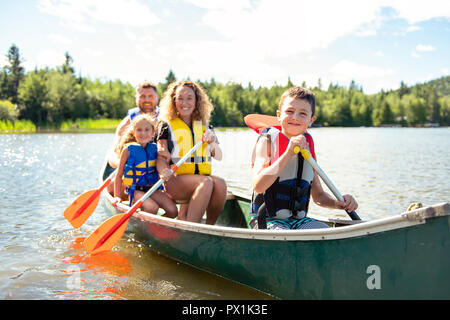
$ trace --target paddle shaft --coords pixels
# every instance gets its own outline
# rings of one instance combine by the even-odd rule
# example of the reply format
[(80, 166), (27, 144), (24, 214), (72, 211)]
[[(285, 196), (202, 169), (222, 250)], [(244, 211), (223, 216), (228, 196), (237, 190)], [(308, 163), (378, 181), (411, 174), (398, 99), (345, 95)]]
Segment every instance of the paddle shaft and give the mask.
[(82, 206), (77, 210), (72, 218), (72, 220), (73, 220), (79, 217), (89, 206), (100, 194), (103, 190), (105, 188), (110, 184), (111, 180), (111, 178), (107, 178), (100, 188), (94, 192)]
[[(296, 146), (295, 148), (294, 146), (294, 152), (297, 153), (300, 151), (304, 159), (310, 164), (319, 175), (331, 191), (339, 201), (344, 202), (344, 198), (332, 182), (327, 176), (325, 173), (319, 166), (310, 153), (307, 149), (302, 149), (300, 150), (300, 147)], [(355, 211), (350, 211), (352, 212), (347, 212), (351, 219), (354, 220), (361, 220), (360, 218)]]
[[(143, 197), (139, 199), (121, 219), (101, 238), (98, 242), (96, 246), (93, 250), (95, 250), (108, 240), (116, 231), (118, 229), (129, 219), (144, 202), (148, 198), (164, 183), (164, 179), (160, 178), (144, 195)], [(191, 155), (193, 153), (204, 143), (204, 139), (201, 140), (185, 155), (174, 165), (173, 165), (171, 169), (172, 173), (175, 173), (176, 171)]]

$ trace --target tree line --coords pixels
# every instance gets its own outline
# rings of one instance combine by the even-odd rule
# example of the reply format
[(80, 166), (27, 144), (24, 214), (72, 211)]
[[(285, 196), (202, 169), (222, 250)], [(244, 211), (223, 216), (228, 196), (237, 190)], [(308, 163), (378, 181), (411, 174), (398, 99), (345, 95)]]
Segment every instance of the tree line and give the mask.
[[(117, 80), (103, 81), (99, 79), (91, 79), (77, 74), (73, 64), (73, 58), (66, 51), (64, 64), (55, 68), (43, 68), (25, 72), (22, 57), (17, 46), (13, 44), (6, 54), (6, 65), (0, 68), (0, 121), (30, 120), (39, 128), (58, 128), (64, 120), (118, 118), (124, 117), (128, 109), (135, 106), (134, 89), (130, 83)], [(386, 125), (419, 126), (430, 123), (448, 126), (450, 122), (450, 75), (421, 84), (409, 86), (402, 82), (399, 89), (379, 92), (375, 94), (365, 94), (362, 88), (353, 81), (347, 87), (332, 83), (323, 89), (320, 78), (315, 86), (309, 88), (316, 94), (316, 124), (327, 126), (375, 126)], [(275, 84), (271, 87), (255, 87), (250, 83), (246, 86), (233, 82), (224, 83), (216, 82), (213, 78), (207, 81), (198, 81), (206, 90), (215, 108), (212, 115), (211, 121), (214, 126), (244, 126), (243, 117), (251, 113), (275, 115), (281, 94), (288, 88), (294, 85), (307, 87), (306, 83), (294, 84), (289, 78), (285, 85)], [(164, 81), (157, 84), (158, 93), (161, 97), (170, 83), (177, 78), (171, 69)]]

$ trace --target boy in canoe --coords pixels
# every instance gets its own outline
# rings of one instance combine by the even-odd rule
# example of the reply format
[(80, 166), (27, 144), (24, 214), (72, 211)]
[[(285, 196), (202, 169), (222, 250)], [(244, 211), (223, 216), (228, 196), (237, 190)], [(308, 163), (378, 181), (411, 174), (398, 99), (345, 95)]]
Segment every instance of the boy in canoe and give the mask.
[(323, 190), (318, 175), (300, 153), (293, 152), (296, 146), (309, 150), (315, 159), (312, 137), (306, 132), (315, 120), (315, 94), (309, 90), (301, 87), (292, 87), (284, 92), (280, 100), (277, 117), (281, 125), (281, 129), (270, 127), (263, 130), (256, 144), (253, 155), (252, 183), (253, 187), (251, 210), (252, 219), (250, 223), (253, 228), (264, 229), (303, 229), (326, 228), (326, 224), (307, 217), (308, 205), (311, 196), (315, 203), (323, 207), (343, 209), (349, 212), (356, 210), (358, 204), (352, 196), (347, 194), (343, 196), (344, 202), (338, 201)]

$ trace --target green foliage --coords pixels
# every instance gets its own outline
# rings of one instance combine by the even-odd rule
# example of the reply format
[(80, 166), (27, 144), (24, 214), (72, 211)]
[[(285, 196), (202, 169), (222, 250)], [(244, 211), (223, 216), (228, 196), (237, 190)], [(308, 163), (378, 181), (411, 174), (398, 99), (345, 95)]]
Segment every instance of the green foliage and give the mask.
[(14, 121), (4, 120), (0, 120), (0, 133), (32, 133), (36, 132), (36, 126), (29, 120), (20, 120)]
[(14, 121), (16, 118), (17, 120), (17, 112), (14, 107), (13, 103), (7, 100), (0, 100), (0, 120), (7, 121)]
[[(128, 109), (135, 106), (135, 89), (128, 83), (124, 83), (119, 80), (111, 81), (92, 80), (80, 75), (76, 76), (72, 57), (66, 51), (64, 64), (54, 69), (47, 68), (31, 71), (25, 74), (22, 65), (22, 59), (16, 46), (12, 45), (7, 54), (7, 65), (0, 69), (0, 100), (5, 100), (0, 103), (0, 120), (10, 121), (4, 127), (11, 126), (15, 120), (30, 120), (37, 128), (61, 128), (65, 130), (91, 129), (98, 124), (108, 127), (110, 124), (99, 122), (95, 125), (79, 119), (120, 119), (124, 117)], [(320, 79), (315, 87), (310, 88), (316, 95), (316, 124), (328, 126), (360, 126), (385, 125), (420, 126), (428, 122), (450, 125), (450, 75), (424, 83), (409, 87), (402, 80), (398, 90), (382, 91), (376, 94), (364, 94), (362, 88), (354, 80), (346, 87), (331, 83), (325, 90)], [(211, 122), (215, 126), (244, 126), (243, 117), (251, 113), (275, 115), (282, 93), (288, 88), (296, 84), (288, 78), (285, 85), (275, 84), (269, 88), (265, 87), (256, 88), (249, 82), (246, 88), (241, 84), (233, 82), (219, 83), (212, 78), (208, 81), (199, 81), (206, 91), (214, 107)], [(177, 79), (174, 71), (170, 70), (163, 82), (157, 84), (158, 92), (161, 98), (169, 84)], [(302, 86), (307, 87), (303, 81)]]
[(46, 81), (47, 76), (46, 71), (35, 71), (27, 74), (19, 89), (19, 117), (22, 119), (27, 119), (33, 122), (38, 127), (43, 125), (49, 122), (47, 117), (48, 111), (48, 88)]

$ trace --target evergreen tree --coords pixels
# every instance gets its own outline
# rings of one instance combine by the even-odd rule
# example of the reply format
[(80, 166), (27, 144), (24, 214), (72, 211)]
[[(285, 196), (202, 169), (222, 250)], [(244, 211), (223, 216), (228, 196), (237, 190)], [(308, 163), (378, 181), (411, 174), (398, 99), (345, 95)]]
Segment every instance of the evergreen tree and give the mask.
[(76, 74), (75, 73), (75, 70), (72, 65), (73, 63), (73, 59), (68, 52), (65, 52), (65, 60), (61, 68), (62, 73), (68, 73), (72, 75)]
[(165, 82), (163, 83), (159, 83), (157, 87), (158, 87), (159, 95), (162, 96), (165, 92), (170, 84), (175, 81), (177, 80), (174, 72), (170, 69), (168, 74), (165, 78)]
[(6, 55), (8, 63), (5, 67), (6, 75), (6, 96), (13, 104), (17, 104), (18, 100), (18, 90), (20, 83), (23, 79), (25, 75), (24, 74), (24, 69), (22, 65), (22, 59), (20, 55), (19, 49), (14, 43), (9, 49), (7, 55)]
[(440, 115), (440, 104), (439, 104), (435, 88), (433, 87), (432, 86), (428, 93), (427, 102), (427, 107), (428, 105), (430, 115), (429, 120), (434, 123), (439, 123), (441, 122)]

